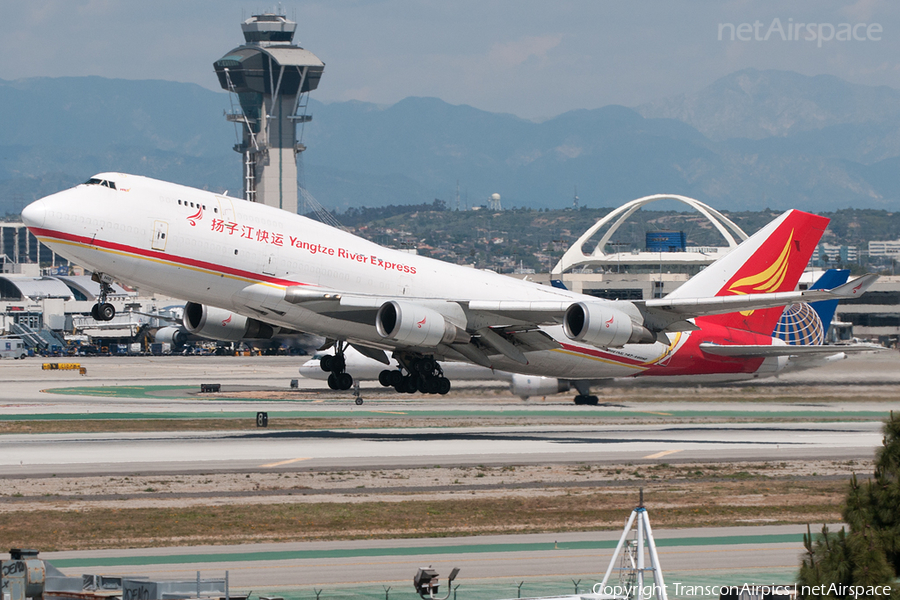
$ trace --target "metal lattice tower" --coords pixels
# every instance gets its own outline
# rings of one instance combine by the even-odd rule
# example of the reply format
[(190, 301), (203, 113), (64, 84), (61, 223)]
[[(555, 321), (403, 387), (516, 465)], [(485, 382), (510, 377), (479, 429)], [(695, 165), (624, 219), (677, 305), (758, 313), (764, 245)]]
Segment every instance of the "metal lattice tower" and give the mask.
[[(624, 593), (614, 595), (621, 600), (648, 600), (652, 597), (656, 600), (668, 600), (666, 587), (647, 511), (643, 501), (643, 489), (641, 489), (639, 505), (632, 511), (600, 585), (601, 594), (608, 589), (613, 571), (618, 570), (619, 591)], [(648, 574), (652, 576), (652, 586), (648, 595), (644, 577)], [(650, 564), (648, 568), (645, 563), (645, 549), (649, 552)], [(633, 539), (628, 539), (633, 533)]]
[[(297, 213), (297, 172), (296, 155), (306, 149), (302, 142), (302, 125), (312, 119), (307, 112), (308, 92), (317, 88), (325, 64), (311, 52), (292, 43), (297, 24), (282, 15), (265, 13), (253, 16), (241, 24), (246, 43), (232, 50), (213, 64), (221, 86), (238, 98), (239, 106), (226, 115), (227, 119), (239, 125), (242, 130), (241, 141), (233, 148), (243, 156), (243, 198)], [(301, 125), (301, 137), (297, 135), (297, 124)]]

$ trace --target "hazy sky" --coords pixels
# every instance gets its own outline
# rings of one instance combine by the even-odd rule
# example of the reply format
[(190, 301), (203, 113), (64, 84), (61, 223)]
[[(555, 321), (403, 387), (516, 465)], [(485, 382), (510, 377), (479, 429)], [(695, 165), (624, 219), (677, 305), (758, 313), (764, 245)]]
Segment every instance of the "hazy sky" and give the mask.
[[(793, 70), (807, 75), (830, 74), (858, 83), (900, 88), (900, 2), (893, 0), (832, 1), (828, 0), (774, 1), (560, 1), (333, 0), (282, 2), (282, 11), (299, 22), (296, 41), (319, 56), (327, 66), (315, 98), (325, 102), (355, 99), (388, 105), (408, 96), (437, 96), (445, 101), (530, 118), (550, 117), (576, 108), (594, 108), (614, 103), (632, 106), (668, 95), (694, 92), (725, 74), (744, 68)], [(115, 78), (174, 80), (219, 89), (211, 63), (242, 42), (240, 19), (278, 5), (230, 0), (0, 0), (0, 79), (93, 75)], [(827, 39), (849, 35), (841, 23), (848, 23), (850, 40)], [(794, 26), (805, 24), (797, 36)]]

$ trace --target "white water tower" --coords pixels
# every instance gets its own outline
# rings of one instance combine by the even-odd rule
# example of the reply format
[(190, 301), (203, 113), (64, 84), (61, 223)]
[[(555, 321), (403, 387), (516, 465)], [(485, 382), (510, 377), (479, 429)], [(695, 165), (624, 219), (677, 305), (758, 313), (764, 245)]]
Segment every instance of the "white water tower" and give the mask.
[(499, 193), (493, 193), (490, 197), (490, 201), (489, 206), (490, 210), (500, 211), (502, 210), (501, 203), (501, 198)]

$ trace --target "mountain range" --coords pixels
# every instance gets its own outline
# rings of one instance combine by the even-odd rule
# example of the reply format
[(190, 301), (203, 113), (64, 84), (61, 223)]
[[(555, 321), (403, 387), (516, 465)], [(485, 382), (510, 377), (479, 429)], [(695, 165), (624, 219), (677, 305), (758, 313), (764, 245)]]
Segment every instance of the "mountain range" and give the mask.
[[(855, 85), (831, 76), (810, 77), (791, 72), (743, 70), (722, 78), (694, 94), (668, 97), (638, 107), (608, 106), (597, 109), (571, 111), (541, 122), (449, 104), (434, 98), (408, 98), (388, 107), (355, 101), (325, 104), (310, 100), (313, 121), (304, 128), (301, 180), (314, 197), (328, 209), (424, 203), (440, 198), (454, 209), (457, 180), (467, 205), (484, 205), (492, 192), (500, 193), (504, 207), (570, 207), (575, 189), (583, 206), (612, 206), (652, 193), (686, 194), (728, 211), (794, 208), (823, 211), (849, 207), (895, 209), (900, 205), (900, 92), (890, 88)], [(222, 117), (230, 107), (229, 95), (191, 84), (80, 77), (0, 81), (0, 102), (12, 116), (0, 133), (0, 214), (17, 212), (32, 199), (77, 183), (97, 172), (120, 170), (238, 195), (241, 187), (241, 158), (230, 149), (236, 141), (235, 127)]]

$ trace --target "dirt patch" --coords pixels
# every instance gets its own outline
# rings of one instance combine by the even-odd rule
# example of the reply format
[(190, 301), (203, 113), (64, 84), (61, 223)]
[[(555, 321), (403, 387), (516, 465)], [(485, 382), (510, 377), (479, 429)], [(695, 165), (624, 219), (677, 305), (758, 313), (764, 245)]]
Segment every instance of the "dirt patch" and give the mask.
[(642, 486), (656, 526), (681, 527), (752, 524), (833, 522), (840, 519), (840, 507), (851, 471), (866, 473), (872, 466), (854, 462), (798, 461), (777, 463), (610, 465), (583, 464), (377, 470), (256, 472), (195, 475), (120, 477), (55, 477), (0, 480), (0, 537), (13, 545), (54, 550), (343, 539), (464, 535), (620, 528), (623, 514), (637, 502), (637, 488)]

